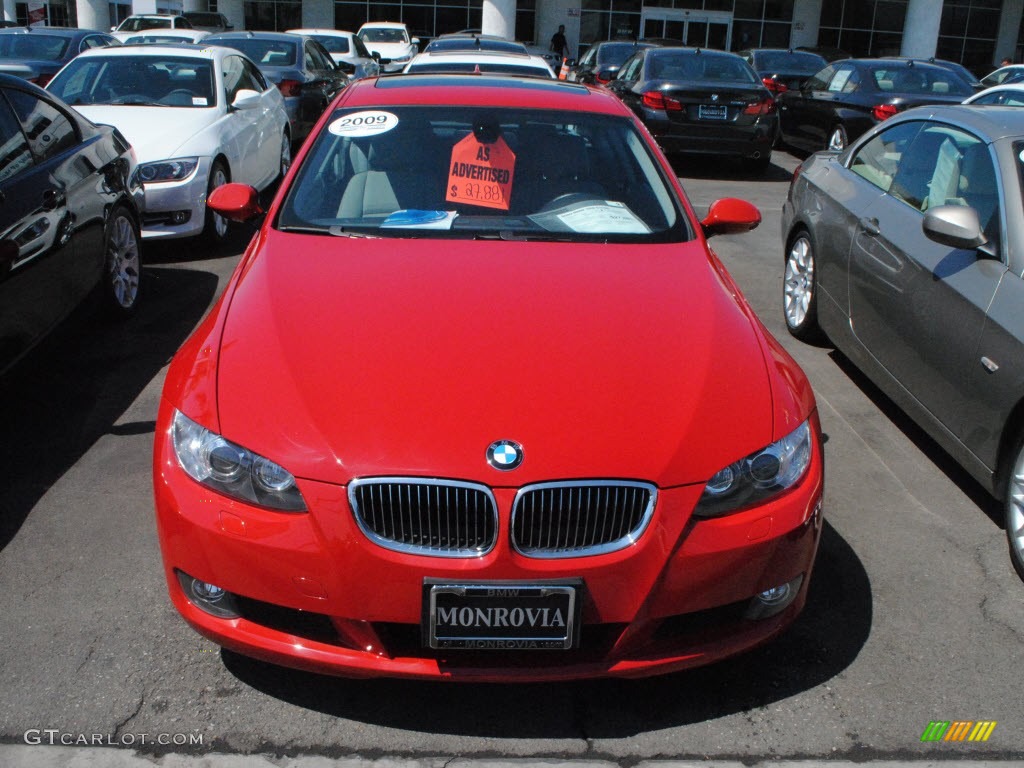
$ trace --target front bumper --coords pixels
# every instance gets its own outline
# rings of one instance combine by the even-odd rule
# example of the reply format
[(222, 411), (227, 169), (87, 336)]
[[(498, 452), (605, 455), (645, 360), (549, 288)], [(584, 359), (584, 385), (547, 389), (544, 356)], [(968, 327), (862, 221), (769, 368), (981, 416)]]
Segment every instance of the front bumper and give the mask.
[[(151, 240), (179, 238), (200, 235), (205, 225), (206, 202), (212, 158), (202, 156), (195, 171), (188, 178), (178, 181), (151, 183), (144, 183), (144, 207), (142, 211), (142, 238)], [(174, 213), (188, 218), (183, 222), (175, 223)]]
[[(309, 513), (274, 513), (220, 496), (191, 481), (179, 468), (166, 432), (158, 432), (154, 471), (158, 530), (171, 599), (178, 611), (200, 634), (233, 651), (284, 666), (343, 676), (486, 681), (546, 681), (610, 676), (639, 677), (707, 664), (761, 644), (792, 623), (804, 605), (822, 525), (822, 463), (820, 433), (814, 416), (814, 458), (806, 476), (793, 488), (767, 503), (723, 518), (696, 520), (689, 515), (703, 488), (694, 486), (660, 489), (655, 513), (645, 533), (628, 549), (590, 557), (551, 559), (526, 558), (512, 550), (507, 535), (513, 488), (494, 488), (502, 535), (494, 549), (480, 558), (446, 559), (391, 551), (375, 545), (358, 529), (343, 486), (299, 480)], [(426, 578), (458, 583), (498, 581), (579, 583), (582, 603), (579, 647), (568, 650), (433, 650), (422, 645), (423, 587)], [(178, 572), (217, 585), (237, 597), (241, 618), (217, 618), (186, 597)], [(792, 601), (781, 612), (761, 620), (746, 617), (757, 593), (788, 583), (797, 584)]]

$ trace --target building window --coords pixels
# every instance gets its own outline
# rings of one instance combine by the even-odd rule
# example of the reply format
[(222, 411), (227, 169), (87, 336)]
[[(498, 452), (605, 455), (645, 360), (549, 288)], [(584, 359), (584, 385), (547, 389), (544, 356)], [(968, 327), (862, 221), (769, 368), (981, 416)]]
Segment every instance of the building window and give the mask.
[(283, 31), (302, 27), (302, 17), (301, 2), (297, 0), (248, 0), (243, 4), (245, 29), (260, 31)]

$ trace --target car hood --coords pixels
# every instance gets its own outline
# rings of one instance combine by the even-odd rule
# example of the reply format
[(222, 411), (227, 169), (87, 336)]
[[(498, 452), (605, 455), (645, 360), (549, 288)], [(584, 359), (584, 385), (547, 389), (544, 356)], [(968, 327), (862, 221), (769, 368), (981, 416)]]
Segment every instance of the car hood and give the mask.
[(75, 105), (75, 109), (92, 122), (115, 126), (127, 139), (134, 149), (140, 163), (176, 157), (177, 150), (198, 133), (215, 122), (218, 116), (217, 108), (195, 108), (151, 107), (124, 105)]
[[(343, 484), (358, 476), (427, 475), (512, 485), (558, 478), (636, 478), (666, 486), (702, 482), (723, 466), (771, 442), (773, 410), (759, 333), (699, 241), (662, 245), (622, 245), (326, 238), (269, 231), (260, 254), (240, 271), (224, 324), (217, 377), (219, 427), (225, 437), (278, 462), (299, 477)], [(519, 442), (526, 456), (522, 465), (507, 477), (485, 464), (486, 447), (498, 439)]]

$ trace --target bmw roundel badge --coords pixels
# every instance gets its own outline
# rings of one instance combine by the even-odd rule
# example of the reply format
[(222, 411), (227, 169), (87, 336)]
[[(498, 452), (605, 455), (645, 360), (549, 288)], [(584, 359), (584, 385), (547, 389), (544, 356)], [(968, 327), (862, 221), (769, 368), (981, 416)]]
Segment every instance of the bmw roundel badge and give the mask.
[(510, 471), (518, 467), (523, 461), (523, 449), (518, 443), (508, 440), (499, 440), (489, 446), (486, 453), (487, 462), (494, 468), (501, 471)]

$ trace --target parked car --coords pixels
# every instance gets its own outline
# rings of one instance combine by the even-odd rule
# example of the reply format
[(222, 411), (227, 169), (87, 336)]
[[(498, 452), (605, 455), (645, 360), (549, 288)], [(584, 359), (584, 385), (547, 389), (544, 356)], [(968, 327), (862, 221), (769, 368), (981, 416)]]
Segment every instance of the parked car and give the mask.
[(520, 76), (553, 79), (555, 75), (551, 68), (543, 58), (523, 53), (519, 54), (484, 50), (476, 52), (452, 52), (427, 50), (415, 56), (402, 72), (409, 74), (450, 73), (466, 73), (479, 72), (487, 74)]
[(370, 52), (379, 54), (379, 63), (385, 72), (399, 72), (419, 51), (419, 38), (410, 38), (405, 24), (393, 22), (367, 22), (361, 26), (357, 33)]
[(307, 36), (315, 40), (323, 46), (337, 66), (347, 74), (357, 79), (365, 77), (376, 77), (380, 72), (379, 55), (375, 56), (367, 49), (360, 38), (352, 32), (326, 29), (291, 29), (289, 33)]
[(933, 106), (907, 111), (873, 129), (843, 153), (814, 154), (795, 174), (783, 212), (785, 247), (784, 316), (791, 334), (804, 340), (823, 334), (994, 496), (1005, 501), (1006, 527), (1014, 566), (1024, 578), (1024, 357), (1024, 218), (1021, 213), (1024, 130), (1024, 110), (971, 106)]
[(1024, 80), (1024, 65), (1020, 64), (1001, 67), (990, 73), (981, 79), (981, 84), (986, 87), (991, 87), (996, 85), (1016, 83)]
[(654, 43), (619, 40), (593, 42), (567, 76), (570, 81), (592, 84), (606, 85), (615, 78), (622, 64), (640, 49), (655, 47)]
[(0, 373), (8, 369), (87, 297), (97, 290), (106, 310), (119, 318), (132, 314), (137, 307), (142, 279), (137, 202), (142, 190), (133, 184), (132, 149), (115, 128), (95, 125), (44, 91), (22, 79), (0, 73), (0, 133), (4, 138), (4, 154), (0, 166), (0, 315)]
[(191, 24), (194, 29), (205, 31), (209, 33), (216, 33), (232, 31), (234, 27), (223, 13), (203, 11), (186, 11), (181, 15)]
[(205, 208), (206, 194), (230, 180), (243, 181), (263, 190), (286, 171), (291, 161), (290, 129), (281, 94), (268, 83), (252, 61), (232, 50), (216, 47), (142, 45), (84, 52), (51, 80), (48, 89), (94, 122), (115, 125), (131, 142), (139, 160), (138, 177), (146, 188), (142, 233), (143, 238), (164, 239), (203, 235), (216, 245), (228, 235), (228, 221)]
[(764, 170), (770, 165), (772, 148), (778, 129), (775, 101), (747, 63), (736, 54), (693, 48), (653, 47), (639, 49), (627, 60), (607, 87), (624, 101), (640, 118), (665, 152), (713, 155), (739, 158), (756, 170)]
[(86, 29), (43, 27), (17, 27), (0, 29), (0, 72), (23, 78), (42, 87), (69, 61), (83, 51), (93, 48), (101, 48), (119, 44), (118, 40), (107, 33)]
[(1024, 83), (1015, 83), (1004, 85), (994, 86), (981, 91), (964, 100), (963, 104), (1011, 106), (1024, 106)]
[(847, 59), (831, 64), (803, 83), (800, 88), (778, 94), (781, 141), (800, 150), (815, 151), (822, 149), (841, 150), (870, 128), (908, 108), (928, 104), (956, 104), (974, 93), (970, 85), (953, 72), (935, 65), (894, 59)]
[(204, 40), (204, 45), (226, 46), (240, 51), (255, 62), (267, 79), (276, 86), (283, 96), (292, 131), (292, 139), (297, 144), (305, 139), (313, 125), (337, 94), (348, 82), (348, 75), (336, 66), (329, 53), (313, 38), (289, 33), (244, 31), (212, 35)]
[(167, 583), (174, 606), (198, 632), (230, 648), (271, 662), (334, 674), (474, 681), (515, 681), (649, 675), (704, 664), (762, 643), (792, 622), (804, 603), (822, 524), (822, 438), (812, 391), (802, 372), (759, 322), (705, 239), (711, 235), (747, 231), (761, 218), (754, 206), (734, 198), (715, 202), (701, 222), (687, 203), (675, 173), (633, 115), (610, 93), (556, 81), (453, 75), (360, 80), (348, 87), (263, 216), (254, 190), (234, 183), (214, 192), (208, 204), (223, 214), (263, 224), (218, 307), (170, 364), (157, 423), (154, 464), (157, 522)]
[(130, 16), (116, 26), (111, 28), (113, 36), (119, 40), (123, 40), (135, 34), (155, 29), (191, 29), (192, 25), (185, 17), (175, 14), (140, 14)]
[(123, 41), (123, 45), (162, 44), (178, 45), (185, 44), (197, 44), (209, 36), (209, 32), (196, 29), (154, 29), (127, 37)]
[(795, 51), (791, 49), (761, 48), (742, 51), (738, 54), (748, 62), (766, 87), (774, 94), (791, 89), (798, 89), (805, 80), (829, 65), (825, 58), (818, 54), (806, 51)]

